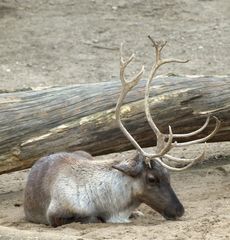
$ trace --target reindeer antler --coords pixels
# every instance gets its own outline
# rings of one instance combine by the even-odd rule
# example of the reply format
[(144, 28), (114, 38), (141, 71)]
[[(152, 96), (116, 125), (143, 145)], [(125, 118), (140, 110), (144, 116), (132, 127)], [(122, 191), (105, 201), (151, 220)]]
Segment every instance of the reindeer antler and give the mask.
[(141, 69), (137, 74), (137, 75), (130, 80), (129, 81), (125, 78), (124, 73), (125, 73), (125, 69), (128, 65), (134, 58), (134, 54), (133, 54), (125, 61), (122, 55), (123, 48), (123, 44), (121, 44), (120, 51), (120, 79), (122, 84), (121, 91), (119, 98), (117, 102), (115, 114), (116, 115), (116, 119), (120, 128), (124, 134), (130, 141), (137, 150), (144, 156), (148, 158), (152, 158), (161, 156), (167, 152), (172, 142), (172, 134), (171, 127), (169, 127), (168, 143), (162, 151), (161, 151), (157, 154), (155, 153), (151, 154), (147, 152), (145, 152), (131, 135), (124, 126), (120, 119), (121, 108), (123, 101), (127, 94), (133, 87), (137, 85), (144, 71), (144, 67), (143, 65)]
[[(167, 42), (159, 41), (154, 41), (149, 35), (148, 37), (152, 43), (156, 53), (156, 58), (155, 62), (152, 67), (148, 78), (145, 90), (145, 113), (149, 124), (152, 129), (156, 135), (157, 139), (157, 143), (156, 152), (152, 153), (145, 152), (130, 134), (126, 129), (122, 123), (120, 118), (121, 108), (123, 101), (127, 94), (133, 87), (137, 85), (144, 71), (144, 66), (140, 71), (133, 79), (129, 81), (125, 79), (124, 75), (125, 69), (128, 65), (134, 58), (134, 54), (132, 54), (128, 60), (124, 61), (122, 54), (122, 46), (121, 44), (120, 71), (120, 75), (122, 86), (121, 93), (116, 106), (116, 118), (120, 128), (125, 135), (139, 152), (145, 157), (145, 161), (151, 168), (151, 161), (155, 160), (159, 162), (168, 169), (173, 170), (180, 171), (188, 168), (198, 161), (204, 158), (205, 152), (205, 147), (201, 155), (193, 159), (186, 159), (174, 157), (168, 154), (167, 154), (173, 147), (177, 147), (189, 145), (206, 141), (212, 137), (218, 130), (220, 126), (220, 122), (218, 118), (214, 117), (216, 121), (216, 125), (213, 131), (206, 137), (195, 140), (182, 143), (174, 142), (172, 144), (173, 137), (180, 138), (189, 137), (197, 134), (204, 130), (207, 126), (210, 120), (210, 116), (207, 117), (206, 121), (202, 127), (195, 131), (189, 133), (183, 134), (173, 134), (172, 131), (171, 126), (169, 126), (169, 134), (165, 134), (160, 131), (156, 125), (153, 120), (150, 112), (149, 95), (150, 89), (150, 85), (159, 67), (167, 63), (175, 62), (178, 63), (185, 63), (189, 60), (171, 59), (161, 59), (161, 52)], [(177, 162), (184, 163), (188, 164), (184, 167), (180, 168), (173, 167), (167, 164), (162, 160), (164, 158)]]
[[(145, 95), (145, 110), (147, 119), (151, 127), (155, 133), (157, 137), (157, 148), (156, 152), (158, 153), (167, 143), (165, 143), (165, 138), (171, 138), (171, 134), (167, 135), (160, 132), (160, 131), (155, 124), (151, 116), (150, 112), (149, 99), (150, 85), (152, 80), (155, 75), (158, 68), (164, 64), (173, 62), (180, 63), (185, 63), (189, 60), (171, 59), (161, 59), (161, 52), (167, 42), (155, 41), (149, 36), (148, 37), (151, 41), (156, 52), (156, 60), (150, 72), (146, 86)], [(199, 156), (193, 159), (186, 159), (174, 157), (167, 154), (163, 156), (169, 160), (182, 163), (190, 163), (186, 167), (182, 168), (174, 168), (170, 167), (170, 169), (175, 170), (183, 170), (189, 167), (198, 161), (204, 158), (205, 152), (205, 147), (203, 153)], [(204, 142), (211, 138), (218, 130), (220, 126), (220, 121), (215, 117), (214, 117), (216, 121), (216, 125), (214, 130), (207, 136), (203, 138), (191, 141), (180, 143), (175, 142), (171, 144), (170, 148), (189, 145), (196, 143)], [(184, 137), (189, 137), (197, 134), (204, 130), (208, 124), (211, 116), (208, 116), (204, 125), (199, 129), (195, 131), (185, 134), (173, 134), (173, 137), (181, 138)], [(159, 158), (158, 161), (162, 162)], [(167, 164), (165, 167), (169, 167)]]

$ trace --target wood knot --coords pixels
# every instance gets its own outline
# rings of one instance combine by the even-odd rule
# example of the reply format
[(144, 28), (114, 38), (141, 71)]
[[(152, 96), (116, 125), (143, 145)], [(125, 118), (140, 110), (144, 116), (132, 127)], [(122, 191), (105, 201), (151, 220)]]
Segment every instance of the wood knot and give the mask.
[(12, 148), (11, 151), (12, 155), (18, 158), (19, 158), (19, 157), (21, 153), (20, 147), (16, 146)]

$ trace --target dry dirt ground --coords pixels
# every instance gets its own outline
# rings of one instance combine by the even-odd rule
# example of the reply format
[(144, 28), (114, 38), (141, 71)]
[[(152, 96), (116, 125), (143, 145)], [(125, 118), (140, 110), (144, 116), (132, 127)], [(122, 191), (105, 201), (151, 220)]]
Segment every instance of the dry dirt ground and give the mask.
[[(139, 208), (145, 215), (133, 220), (131, 224), (84, 224), (74, 223), (56, 228), (52, 228), (44, 225), (29, 223), (24, 219), (23, 208), (23, 191), (28, 173), (28, 170), (2, 175), (0, 177), (0, 239), (38, 239), (42, 240), (71, 239), (85, 240), (118, 239), (123, 239), (127, 240), (134, 239), (157, 239), (161, 240), (184, 239), (192, 239), (196, 240), (203, 239), (211, 240), (230, 239), (230, 156), (226, 157), (229, 154), (230, 142), (222, 144), (218, 143), (209, 144), (207, 150), (208, 154), (206, 163), (184, 172), (178, 173), (172, 173), (171, 178), (174, 189), (185, 207), (186, 213), (179, 221), (168, 221), (145, 205), (143, 205)], [(96, 158), (126, 158), (134, 154), (132, 150), (128, 152), (113, 154), (109, 156), (102, 156)], [(190, 148), (187, 157), (193, 156), (199, 152), (201, 145)], [(184, 156), (184, 151), (180, 149), (174, 153), (178, 156)]]
[[(118, 79), (119, 73), (119, 43), (124, 41), (126, 52), (135, 52), (137, 57), (136, 62), (130, 69), (130, 74), (139, 69), (140, 65), (145, 64), (148, 70), (153, 54), (147, 37), (148, 33), (155, 38), (168, 40), (168, 46), (165, 50), (165, 55), (192, 60), (188, 64), (167, 66), (160, 73), (216, 75), (222, 75), (229, 74), (230, 57), (230, 0), (224, 0), (164, 0), (160, 1), (126, 0), (110, 1), (100, 0), (0, 0), (0, 89), (31, 88), (43, 87), (51, 85), (64, 85), (76, 83), (87, 83), (101, 81), (108, 81)], [(218, 143), (208, 145), (209, 164), (185, 172), (172, 174), (172, 183), (185, 207), (186, 213), (180, 221), (167, 221), (146, 206), (139, 208), (144, 212), (145, 216), (134, 220), (132, 224), (99, 224), (83, 225), (75, 223), (54, 229), (47, 226), (28, 223), (24, 219), (22, 204), (23, 200), (23, 191), (28, 170), (0, 176), (0, 239), (140, 239), (208, 239), (213, 240), (230, 239), (230, 171), (229, 167), (230, 143)], [(113, 154), (113, 158), (127, 157), (132, 153)], [(188, 153), (193, 157), (197, 151), (197, 146)], [(184, 156), (183, 149), (176, 154)]]

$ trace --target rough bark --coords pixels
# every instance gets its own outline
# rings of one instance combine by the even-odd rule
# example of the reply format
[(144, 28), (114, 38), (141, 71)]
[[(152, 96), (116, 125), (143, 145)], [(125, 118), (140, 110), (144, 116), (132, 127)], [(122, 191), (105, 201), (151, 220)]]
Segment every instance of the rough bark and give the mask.
[[(86, 150), (93, 155), (99, 155), (107, 153), (132, 149), (132, 145), (128, 142), (116, 125), (114, 117), (114, 109), (120, 89), (120, 82), (116, 81), (51, 88), (42, 90), (4, 93), (0, 94), (0, 174), (30, 167), (39, 157), (55, 152), (64, 151)], [(175, 133), (184, 133), (194, 130), (203, 124), (208, 113), (216, 116), (222, 121), (222, 127), (211, 141), (230, 141), (230, 76), (214, 76), (210, 77), (198, 76), (172, 76), (170, 77), (160, 77), (156, 79), (151, 90), (151, 109), (154, 120), (163, 132), (167, 132), (169, 123)], [(146, 122), (143, 110), (143, 101), (145, 81), (143, 79), (138, 86), (129, 94), (122, 110), (122, 117), (125, 124), (135, 138), (144, 147), (153, 146), (155, 142), (155, 137)], [(213, 121), (200, 137), (207, 133), (215, 126)]]

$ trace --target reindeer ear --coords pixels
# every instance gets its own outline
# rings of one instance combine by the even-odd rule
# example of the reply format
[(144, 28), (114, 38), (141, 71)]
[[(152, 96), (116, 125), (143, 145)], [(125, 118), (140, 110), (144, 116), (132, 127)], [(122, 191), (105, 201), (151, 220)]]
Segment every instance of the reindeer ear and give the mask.
[(135, 177), (140, 174), (143, 170), (144, 169), (144, 165), (143, 156), (142, 156), (139, 154), (138, 154), (132, 159), (124, 160), (117, 164), (112, 166), (114, 168), (130, 176)]

